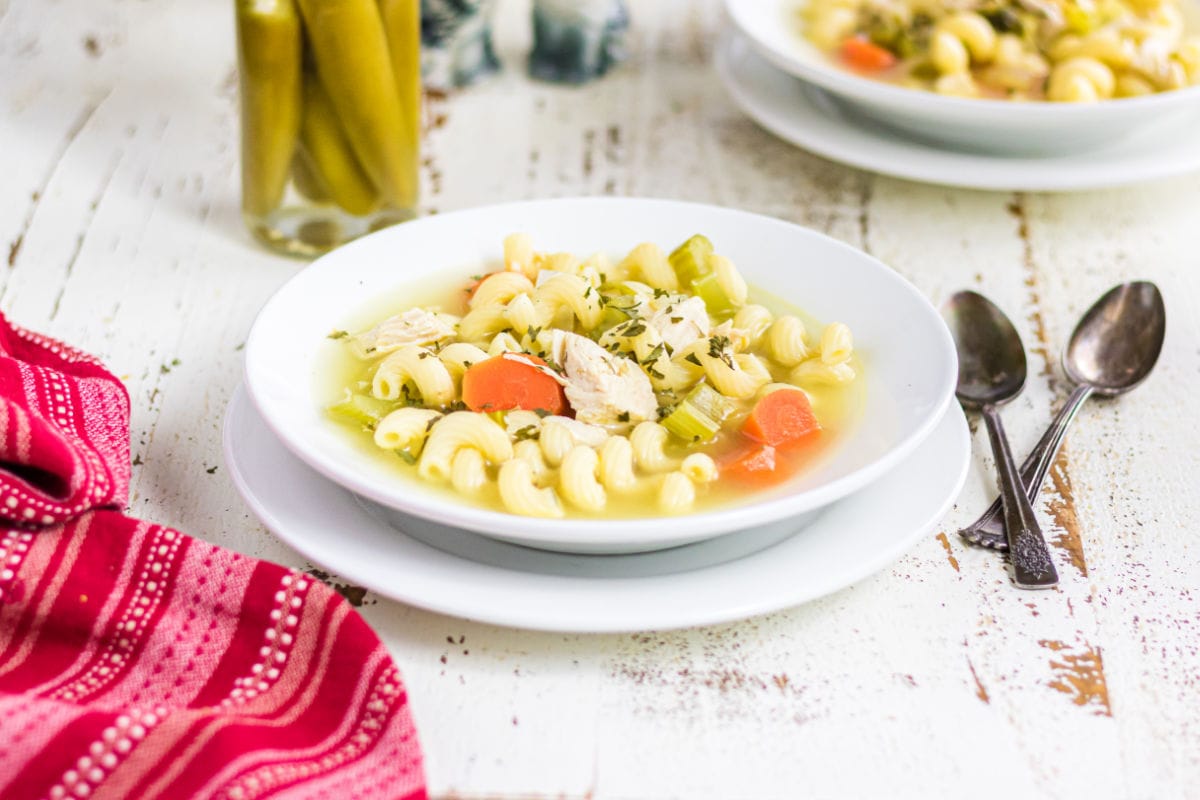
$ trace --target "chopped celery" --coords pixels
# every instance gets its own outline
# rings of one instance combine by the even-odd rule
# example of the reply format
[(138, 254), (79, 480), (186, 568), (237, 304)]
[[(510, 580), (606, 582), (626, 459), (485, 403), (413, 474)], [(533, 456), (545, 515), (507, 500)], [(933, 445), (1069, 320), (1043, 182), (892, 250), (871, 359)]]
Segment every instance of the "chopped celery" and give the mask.
[(704, 382), (694, 387), (684, 401), (689, 403), (700, 412), (720, 423), (732, 410), (733, 406), (729, 399)]
[(715, 273), (710, 273), (691, 281), (692, 292), (703, 299), (709, 313), (715, 315), (734, 311), (736, 307), (734, 303), (721, 286)]
[(720, 423), (703, 414), (688, 402), (684, 400), (668, 416), (663, 419), (661, 424), (669, 431), (685, 441), (707, 441), (712, 439), (720, 429)]
[(685, 285), (710, 272), (708, 261), (713, 252), (713, 245), (705, 236), (698, 234), (691, 237), (672, 252), (669, 257), (669, 262), (674, 269), (681, 284)]
[(668, 415), (662, 421), (662, 425), (675, 435), (686, 441), (707, 441), (712, 439), (721, 428), (722, 422), (732, 408), (726, 398), (706, 384), (700, 384), (694, 388), (684, 400)]
[(595, 337), (615, 326), (638, 316), (640, 311), (640, 299), (633, 295), (625, 294), (617, 294), (613, 295), (604, 295), (605, 301), (600, 320), (593, 332)]
[(382, 400), (367, 395), (348, 393), (345, 399), (328, 407), (327, 412), (334, 417), (349, 422), (372, 428), (385, 416), (397, 406), (394, 402)]

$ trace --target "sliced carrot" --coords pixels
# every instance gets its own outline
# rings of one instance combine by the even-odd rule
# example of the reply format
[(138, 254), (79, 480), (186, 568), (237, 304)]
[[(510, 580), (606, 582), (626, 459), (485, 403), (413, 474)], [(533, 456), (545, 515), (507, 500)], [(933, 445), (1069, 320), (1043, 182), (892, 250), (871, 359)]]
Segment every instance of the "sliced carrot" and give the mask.
[(562, 387), (553, 377), (530, 363), (545, 366), (543, 359), (528, 354), (497, 355), (469, 367), (464, 374), (462, 384), (462, 400), (471, 410), (486, 412), (516, 409), (543, 410), (552, 414), (562, 414), (567, 406)]
[(728, 480), (748, 486), (767, 487), (788, 479), (796, 470), (796, 466), (790, 460), (783, 457), (772, 446), (760, 444), (755, 441), (747, 441), (744, 445), (718, 460), (722, 480)]
[(480, 285), (488, 278), (497, 273), (493, 272), (476, 276), (472, 276), (472, 280), (465, 290), (468, 302), (473, 298)]
[(806, 436), (819, 430), (820, 426), (806, 394), (800, 389), (778, 389), (762, 397), (744, 423), (742, 431), (747, 437), (770, 446), (784, 446), (795, 443)]
[(898, 58), (888, 50), (861, 37), (856, 36), (847, 39), (842, 43), (841, 52), (842, 59), (850, 66), (855, 69), (866, 72), (878, 72), (889, 68), (896, 64)]
[(767, 445), (749, 445), (735, 452), (727, 459), (722, 462), (722, 469), (726, 471), (746, 473), (773, 471), (776, 465), (776, 452), (774, 447)]

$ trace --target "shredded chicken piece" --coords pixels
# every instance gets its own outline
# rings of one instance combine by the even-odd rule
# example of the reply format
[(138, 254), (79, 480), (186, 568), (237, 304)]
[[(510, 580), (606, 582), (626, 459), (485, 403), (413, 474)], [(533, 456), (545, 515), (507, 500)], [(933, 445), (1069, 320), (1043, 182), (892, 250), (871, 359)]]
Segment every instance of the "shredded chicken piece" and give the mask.
[(605, 428), (568, 417), (552, 415), (543, 419), (543, 424), (552, 420), (563, 425), (571, 434), (576, 443), (595, 448), (601, 447), (611, 434)]
[(669, 303), (646, 319), (646, 323), (657, 330), (672, 352), (679, 351), (697, 340), (709, 336), (710, 322), (703, 299), (693, 296), (681, 301)]
[(551, 358), (562, 366), (566, 380), (564, 391), (578, 421), (599, 424), (640, 421), (655, 418), (657, 410), (657, 401), (648, 377), (636, 363), (623, 357), (616, 357), (588, 338), (561, 330), (554, 330), (550, 351)]
[(373, 358), (411, 344), (428, 345), (451, 338), (455, 335), (456, 318), (451, 315), (437, 313), (418, 308), (413, 308), (385, 320), (366, 332), (354, 336), (351, 343), (356, 354), (361, 358)]

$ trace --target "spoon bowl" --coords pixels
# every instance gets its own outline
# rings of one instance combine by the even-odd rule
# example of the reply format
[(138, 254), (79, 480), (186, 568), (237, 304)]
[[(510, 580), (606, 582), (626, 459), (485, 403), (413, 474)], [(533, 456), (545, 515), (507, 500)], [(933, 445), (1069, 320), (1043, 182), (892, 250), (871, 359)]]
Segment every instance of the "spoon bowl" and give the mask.
[(952, 296), (944, 306), (943, 315), (954, 337), (959, 363), (959, 372), (956, 393), (962, 403), (977, 407), (1002, 404), (1017, 396), (1023, 388), (1027, 375), (1027, 362), (1020, 336), (1006, 315), (990, 300), (973, 291), (961, 291)]
[[(1114, 286), (1092, 305), (1077, 324), (1062, 358), (1064, 371), (1075, 385), (1066, 401), (1021, 467), (1020, 479), (1030, 504), (1036, 500), (1048, 471), (1065, 437), (1067, 429), (1079, 410), (1092, 394), (1112, 398), (1132, 390), (1147, 378), (1157, 363), (1165, 337), (1166, 315), (1162, 295), (1154, 283), (1135, 281)], [(976, 522), (959, 531), (964, 538), (977, 545), (999, 550), (1008, 550), (1002, 502), (998, 498)]]
[(1166, 317), (1162, 295), (1154, 284), (1146, 281), (1136, 281), (1115, 286), (1093, 304), (1079, 322), (1063, 355), (1063, 369), (1073, 383), (1090, 386), (1097, 395), (1112, 397), (1128, 392), (1146, 379), (1156, 364), (1165, 337)]

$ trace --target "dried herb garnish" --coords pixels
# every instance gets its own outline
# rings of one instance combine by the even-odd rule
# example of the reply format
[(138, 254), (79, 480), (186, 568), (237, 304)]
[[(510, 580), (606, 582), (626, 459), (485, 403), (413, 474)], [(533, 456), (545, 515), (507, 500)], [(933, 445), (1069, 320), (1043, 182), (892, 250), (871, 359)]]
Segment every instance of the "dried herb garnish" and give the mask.
[(327, 335), (327, 338), (334, 340), (342, 339), (348, 337), (349, 333), (344, 330), (335, 330)]
[(665, 351), (664, 344), (660, 343), (649, 352), (641, 362), (643, 365), (655, 363), (658, 359), (664, 355)]
[(640, 320), (636, 319), (624, 324), (622, 331), (620, 335), (627, 338), (631, 338), (640, 335), (646, 331), (646, 325)]
[(540, 431), (537, 425), (532, 424), (518, 429), (514, 432), (514, 437), (516, 441), (537, 440), (540, 435)]
[(686, 355), (684, 360), (689, 362), (699, 367), (703, 367), (703, 365), (699, 358), (693, 353)]
[(630, 412), (625, 411), (617, 414), (617, 420), (624, 423), (630, 421)]
[(406, 449), (402, 449), (394, 452), (406, 463), (411, 466), (416, 464), (419, 459)]
[(709, 339), (709, 353), (710, 357), (719, 359), (732, 369), (736, 368), (731, 355), (728, 351), (731, 343), (729, 337), (725, 336), (718, 336)]

